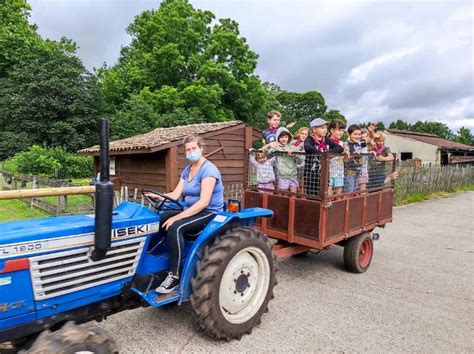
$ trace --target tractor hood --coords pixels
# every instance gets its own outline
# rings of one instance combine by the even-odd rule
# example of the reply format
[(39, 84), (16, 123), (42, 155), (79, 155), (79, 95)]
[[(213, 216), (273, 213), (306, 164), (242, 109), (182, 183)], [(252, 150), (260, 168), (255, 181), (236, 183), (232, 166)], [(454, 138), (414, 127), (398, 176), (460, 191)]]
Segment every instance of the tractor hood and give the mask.
[[(43, 218), (0, 223), (0, 259), (52, 251), (94, 244), (94, 226), (95, 218), (93, 213), (92, 215), (80, 215)], [(114, 209), (112, 225), (112, 240), (122, 239), (158, 231), (158, 224), (159, 218), (157, 214), (145, 207), (135, 203), (125, 202)]]

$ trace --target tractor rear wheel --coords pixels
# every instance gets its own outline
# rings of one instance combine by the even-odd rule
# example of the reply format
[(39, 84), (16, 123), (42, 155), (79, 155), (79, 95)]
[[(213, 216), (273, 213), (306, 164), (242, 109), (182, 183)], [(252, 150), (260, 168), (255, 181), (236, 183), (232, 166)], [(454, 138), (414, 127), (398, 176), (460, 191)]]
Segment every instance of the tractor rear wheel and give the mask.
[(64, 354), (76, 353), (80, 352), (102, 354), (119, 353), (117, 344), (107, 333), (106, 331), (96, 326), (90, 324), (84, 325), (77, 325), (70, 321), (65, 324), (61, 329), (51, 332), (47, 330), (42, 332), (27, 352), (31, 354), (47, 353)]
[(228, 340), (235, 338), (240, 339), (242, 335), (251, 333), (253, 327), (259, 323), (264, 312), (268, 311), (268, 303), (274, 297), (273, 289), (277, 282), (275, 277), (276, 267), (275, 259), (271, 249), (271, 243), (265, 235), (253, 229), (243, 227), (229, 230), (225, 234), (218, 236), (212, 245), (206, 248), (203, 258), (198, 262), (196, 275), (192, 281), (193, 293), (190, 299), (199, 325), (208, 334), (216, 338)]
[(365, 272), (368, 268), (371, 262), (373, 254), (373, 242), (370, 233), (363, 233), (359, 235), (352, 237), (348, 239), (344, 246), (344, 260), (346, 268), (351, 272), (356, 273), (361, 273)]

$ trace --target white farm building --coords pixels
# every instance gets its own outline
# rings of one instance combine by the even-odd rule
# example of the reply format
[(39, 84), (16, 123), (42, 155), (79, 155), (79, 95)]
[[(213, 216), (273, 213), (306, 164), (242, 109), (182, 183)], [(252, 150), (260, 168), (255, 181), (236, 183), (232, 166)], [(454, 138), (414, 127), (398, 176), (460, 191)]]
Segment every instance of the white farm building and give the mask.
[(412, 160), (416, 159), (421, 160), (421, 164), (433, 164), (437, 165), (458, 164), (474, 164), (474, 146), (467, 145), (440, 138), (437, 135), (390, 129), (384, 132), (385, 136), (385, 143), (390, 149), (392, 153), (396, 153), (396, 159), (400, 161)]

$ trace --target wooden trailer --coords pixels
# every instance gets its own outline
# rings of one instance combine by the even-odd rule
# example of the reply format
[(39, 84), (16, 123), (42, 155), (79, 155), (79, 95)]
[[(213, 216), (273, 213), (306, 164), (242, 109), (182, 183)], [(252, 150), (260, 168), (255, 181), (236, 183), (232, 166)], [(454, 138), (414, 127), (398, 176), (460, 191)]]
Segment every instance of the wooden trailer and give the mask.
[[(271, 219), (263, 218), (257, 221), (257, 227), (269, 237), (278, 240), (274, 247), (274, 252), (278, 259), (307, 252), (313, 249), (319, 250), (328, 249), (335, 244), (348, 247), (348, 252), (357, 253), (352, 260), (353, 264), (347, 264), (350, 260), (346, 260), (350, 256), (345, 254), (345, 260), (350, 271), (362, 272), (369, 266), (373, 251), (372, 232), (376, 227), (383, 227), (392, 220), (393, 186), (394, 161), (380, 163), (371, 155), (364, 156), (368, 174), (373, 181), (379, 179), (380, 183), (368, 183), (366, 190), (347, 191), (343, 189), (342, 194), (328, 193), (331, 160), (344, 158), (344, 179), (350, 173), (353, 164), (350, 160), (339, 155), (322, 154), (313, 156), (305, 155), (305, 167), (300, 167), (299, 178), (299, 188), (295, 193), (279, 190), (276, 182), (274, 190), (259, 189), (254, 166), (247, 164), (248, 168), (244, 194), (242, 203), (245, 208), (254, 207), (261, 207), (273, 210), (274, 214)], [(314, 181), (309, 180), (305, 172), (308, 163), (314, 163), (315, 160), (319, 166), (317, 186), (310, 195), (306, 186)], [(377, 164), (380, 166), (371, 168)]]

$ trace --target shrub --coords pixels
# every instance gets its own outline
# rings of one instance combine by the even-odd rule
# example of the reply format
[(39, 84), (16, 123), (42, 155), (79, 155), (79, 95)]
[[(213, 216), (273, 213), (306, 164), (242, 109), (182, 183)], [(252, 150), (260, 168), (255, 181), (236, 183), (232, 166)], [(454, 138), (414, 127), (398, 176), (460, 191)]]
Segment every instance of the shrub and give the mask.
[(43, 176), (53, 178), (80, 178), (92, 176), (93, 166), (93, 159), (89, 157), (83, 157), (72, 154), (59, 147), (49, 148), (42, 147), (34, 145), (28, 150), (17, 154), (7, 161), (4, 166), (11, 170), (21, 173)]

